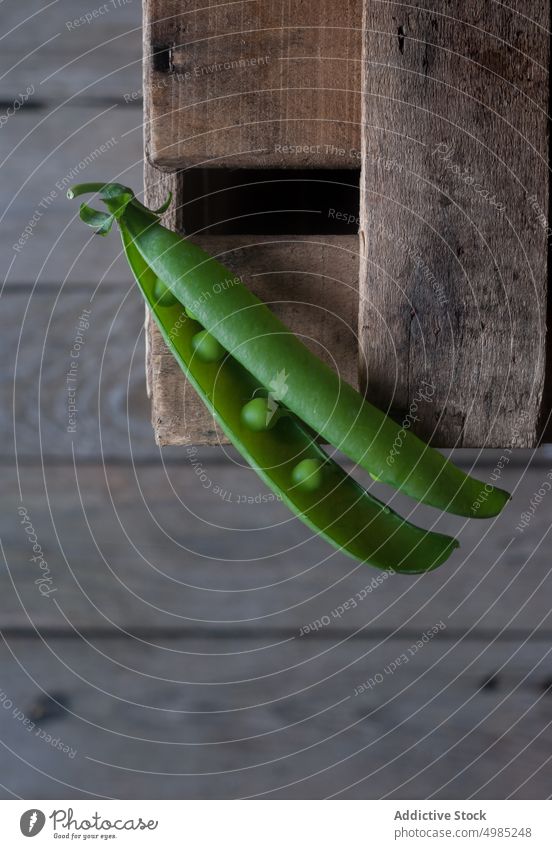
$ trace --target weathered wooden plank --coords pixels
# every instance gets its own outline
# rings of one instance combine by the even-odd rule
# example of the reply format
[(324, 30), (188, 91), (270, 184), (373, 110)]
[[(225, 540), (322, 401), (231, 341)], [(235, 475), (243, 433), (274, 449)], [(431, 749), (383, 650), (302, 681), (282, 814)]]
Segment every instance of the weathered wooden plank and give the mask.
[[(149, 419), (143, 368), (143, 302), (131, 281), (125, 286), (101, 286), (95, 294), (95, 286), (66, 286), (25, 289), (20, 293), (12, 292), (3, 299), (3, 316), (0, 420), (4, 436), (0, 452), (5, 457), (11, 457), (16, 449), (20, 460), (54, 456), (70, 461), (73, 449), (80, 458), (122, 457), (138, 459), (156, 454)], [(95, 243), (96, 269), (100, 267), (98, 247)], [(82, 230), (81, 221), (71, 225)], [(70, 405), (78, 407), (76, 412), (70, 411)]]
[(141, 102), (140, 66), (141, 62), (141, 5), (139, 0), (108, 0), (104, 3), (92, 4), (87, 0), (58, 0), (47, 5), (39, 0), (25, 0), (25, 3), (4, 3), (2, 11), (2, 31), (5, 35), (0, 58), (0, 100), (7, 106), (30, 86), (32, 90), (27, 105), (68, 98), (83, 98), (105, 102), (109, 99), (138, 106)]
[[(537, 442), (543, 405), (547, 303), (547, 269), (549, 29), (549, 2), (533, 2), (529, 17), (503, 4), (414, 2), (403, 8), (384, 3), (364, 3), (363, 109), (364, 113), (361, 236), (364, 258), (361, 275), (360, 339), (362, 380), (375, 402), (406, 412), (416, 403), (417, 431), (438, 445), (532, 446)], [(424, 380), (435, 387), (424, 401)]]
[[(550, 481), (550, 465), (525, 471), (510, 467), (504, 471), (503, 485), (515, 492), (512, 502), (494, 523), (469, 522), (447, 515), (438, 518), (437, 529), (458, 535), (462, 546), (443, 568), (422, 577), (390, 576), (351, 560), (314, 535), (263, 487), (254, 472), (242, 466), (235, 452), (228, 462), (214, 461), (206, 448), (195, 453), (181, 448), (180, 461), (140, 465), (75, 463), (39, 465), (20, 463), (18, 480), (14, 469), (3, 466), (0, 502), (5, 566), (0, 572), (0, 621), (2, 628), (56, 628), (69, 633), (72, 628), (122, 631), (156, 640), (155, 633), (235, 632), (266, 635), (267, 644), (294, 636), (306, 640), (319, 637), (332, 644), (352, 634), (392, 633), (397, 629), (422, 630), (441, 617), (454, 632), (511, 630), (529, 632), (540, 623), (549, 628), (550, 595), (552, 591), (548, 538), (552, 492), (539, 495)], [(429, 528), (436, 520), (435, 511), (386, 492), (392, 506), (416, 523)], [(27, 512), (50, 570), (51, 582), (41, 586), (42, 571), (33, 556), (26, 534), (27, 520), (17, 513), (21, 502)], [(482, 479), (491, 480), (492, 468), (480, 469)]]
[(173, 169), (200, 163), (204, 167), (270, 167), (359, 168), (361, 4), (358, 0), (343, 0), (338, 4), (321, 0), (313, 16), (312, 4), (303, 0), (250, 0), (222, 5), (214, 0), (149, 0), (145, 4), (146, 70), (145, 85), (150, 104), (152, 162)]
[[(324, 798), (337, 795), (348, 798), (547, 798), (550, 790), (546, 777), (552, 752), (549, 712), (550, 646), (547, 640), (489, 642), (482, 640), (456, 642), (443, 631), (419, 650), (412, 649), (422, 634), (409, 634), (393, 640), (358, 640), (331, 647), (297, 640), (268, 648), (261, 639), (176, 639), (160, 646), (123, 640), (8, 639), (10, 650), (1, 646), (3, 704), (0, 713), (0, 733), (3, 744), (3, 784), (23, 798), (43, 798), (111, 796), (118, 798)], [(355, 696), (363, 682), (379, 674), (381, 683)], [(43, 690), (52, 695), (67, 708), (44, 702)], [(493, 687), (482, 688), (482, 683), (497, 671)]]
[[(230, 236), (226, 237), (201, 237), (194, 240), (241, 278), (295, 332), (320, 356), (335, 368), (346, 381), (356, 385), (356, 325), (358, 310), (357, 286), (358, 272), (358, 247), (356, 237), (341, 236), (307, 237)], [(158, 330), (153, 326), (150, 333), (149, 366), (151, 374), (152, 415), (157, 442), (161, 445), (208, 444), (228, 443), (226, 438), (184, 377), (176, 362), (167, 349)]]
[(0, 217), (4, 246), (1, 262), (2, 279), (9, 284), (62, 281), (91, 283), (97, 281), (126, 283), (130, 278), (126, 263), (121, 256), (120, 241), (114, 232), (109, 238), (98, 240), (78, 219), (78, 202), (66, 200), (66, 190), (72, 183), (111, 179), (126, 183), (139, 192), (142, 179), (142, 132), (141, 121), (134, 110), (99, 105), (86, 107), (65, 108), (57, 112), (27, 110), (14, 115), (1, 130), (5, 160), (1, 168), (3, 190)]

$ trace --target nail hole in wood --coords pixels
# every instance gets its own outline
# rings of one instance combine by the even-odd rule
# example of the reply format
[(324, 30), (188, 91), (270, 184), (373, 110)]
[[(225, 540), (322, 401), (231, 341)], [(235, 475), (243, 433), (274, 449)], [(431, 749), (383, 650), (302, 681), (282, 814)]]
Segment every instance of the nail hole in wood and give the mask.
[(171, 69), (171, 46), (165, 44), (161, 45), (152, 45), (152, 55), (153, 71), (160, 73), (169, 73)]
[(405, 54), (404, 53), (405, 33), (404, 28), (401, 24), (398, 28), (398, 42), (399, 50), (401, 54)]

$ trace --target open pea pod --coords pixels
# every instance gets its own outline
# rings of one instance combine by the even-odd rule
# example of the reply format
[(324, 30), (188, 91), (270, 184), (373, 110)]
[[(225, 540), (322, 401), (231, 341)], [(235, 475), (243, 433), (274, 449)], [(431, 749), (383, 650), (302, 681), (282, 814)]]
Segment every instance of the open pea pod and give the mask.
[(312, 433), (321, 435), (378, 479), (395, 486), (411, 496), (439, 508), (470, 516), (495, 516), (507, 500), (509, 494), (471, 478), (408, 431), (402, 433), (400, 451), (396, 447), (401, 430), (395, 422), (365, 400), (314, 355), (231, 272), (198, 247), (162, 226), (155, 213), (145, 208), (127, 187), (116, 184), (86, 184), (72, 188), (69, 197), (93, 191), (99, 193), (109, 213), (98, 213), (83, 204), (80, 217), (104, 236), (116, 220), (121, 228), (127, 258), (169, 347), (222, 428), (259, 474), (315, 530), (354, 557), (383, 568), (409, 572), (427, 571), (442, 563), (457, 544), (455, 540), (414, 527), (368, 494), (314, 443)]
[(257, 398), (263, 403), (261, 384), (231, 356), (217, 350), (204, 352), (195, 341), (202, 331), (200, 325), (185, 313), (181, 304), (163, 305), (163, 293), (156, 275), (139, 253), (124, 223), (120, 221), (124, 250), (135, 278), (168, 346), (195, 389), (229, 438), (259, 475), (313, 530), (356, 559), (384, 569), (413, 573), (427, 571), (440, 565), (457, 545), (457, 540), (413, 526), (368, 493), (320, 448), (295, 417), (280, 415), (272, 429), (254, 430), (243, 419), (242, 410), (247, 403)]
[(411, 497), (437, 508), (464, 516), (486, 518), (498, 514), (509, 499), (508, 493), (467, 475), (441, 454), (372, 405), (317, 357), (257, 298), (227, 269), (196, 245), (152, 221), (142, 209), (129, 202), (122, 218), (139, 252), (179, 301), (188, 306), (207, 330), (264, 386), (268, 387), (276, 372), (286, 374), (286, 393), (282, 403), (327, 442), (339, 449), (378, 480), (396, 487)]
[[(257, 298), (230, 271), (195, 244), (162, 226), (155, 215), (134, 198), (131, 190), (118, 184), (84, 184), (69, 191), (70, 196), (97, 190), (110, 211), (110, 219), (120, 221), (132, 236), (136, 249), (162, 282), (182, 304), (186, 305), (215, 339), (266, 388), (277, 374), (286, 374), (285, 406), (322, 437), (368, 471), (375, 479), (394, 486), (413, 498), (440, 509), (466, 516), (485, 518), (498, 514), (509, 499), (508, 493), (467, 475), (441, 454), (372, 405), (317, 357)], [(92, 226), (91, 210), (83, 205), (80, 216)], [(110, 225), (105, 221), (96, 231), (106, 234)]]

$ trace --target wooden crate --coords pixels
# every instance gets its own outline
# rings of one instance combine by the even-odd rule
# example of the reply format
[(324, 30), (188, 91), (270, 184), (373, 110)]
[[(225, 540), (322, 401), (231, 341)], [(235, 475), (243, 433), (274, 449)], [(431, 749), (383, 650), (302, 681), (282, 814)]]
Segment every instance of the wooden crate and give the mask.
[[(547, 364), (548, 266), (548, 176), (549, 2), (534, 0), (529, 16), (517, 8), (451, 0), (398, 5), (362, 0), (336, 3), (267, 0), (226, 4), (145, 0), (146, 198), (154, 202), (170, 185), (178, 202), (168, 224), (180, 229), (191, 182), (216, 170), (253, 169), (261, 180), (268, 169), (311, 169), (314, 180), (328, 180), (328, 193), (319, 220), (349, 216), (351, 211), (334, 207), (336, 171), (360, 172), (359, 243), (355, 235), (330, 232), (251, 234), (245, 218), (242, 230), (197, 236), (204, 247), (226, 262), (299, 333), (311, 338), (367, 396), (438, 447), (532, 447), (540, 441), (548, 418)], [(160, 444), (205, 443), (224, 440), (165, 350), (157, 330), (149, 326), (148, 373), (156, 437)], [(216, 193), (219, 221), (231, 218), (222, 193)]]

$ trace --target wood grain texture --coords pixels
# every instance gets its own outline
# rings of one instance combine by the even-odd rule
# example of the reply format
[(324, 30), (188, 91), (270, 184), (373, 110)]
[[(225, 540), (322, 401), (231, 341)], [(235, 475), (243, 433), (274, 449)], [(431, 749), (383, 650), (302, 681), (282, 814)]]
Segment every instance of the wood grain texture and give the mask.
[[(3, 564), (0, 574), (0, 620), (3, 629), (49, 628), (70, 636), (74, 628), (115, 635), (156, 638), (166, 634), (248, 634), (268, 644), (292, 638), (332, 645), (356, 633), (362, 636), (422, 631), (443, 617), (452, 632), (466, 634), (530, 633), (535, 627), (550, 630), (551, 568), (547, 543), (552, 495), (547, 493), (524, 528), (516, 529), (545, 480), (550, 480), (550, 465), (507, 469), (501, 483), (514, 493), (512, 502), (494, 523), (465, 522), (460, 518), (442, 514), (374, 485), (371, 491), (384, 496), (395, 510), (421, 526), (457, 535), (462, 545), (446, 565), (429, 574), (420, 576), (388, 575), (353, 561), (318, 537), (276, 500), (234, 451), (214, 458), (211, 448), (196, 451), (163, 452), (163, 462), (106, 461), (104, 465), (69, 456), (64, 463), (45, 460), (44, 466), (21, 462), (17, 473), (3, 464), (1, 497)], [(55, 593), (43, 597), (36, 582), (41, 576), (17, 508), (25, 506), (49, 567)], [(483, 481), (491, 480), (492, 468), (478, 470)], [(361, 482), (369, 487), (368, 475), (362, 475)]]
[[(534, 2), (529, 17), (502, 4), (447, 1), (406, 5), (364, 2), (363, 121), (363, 162), (360, 241), (364, 252), (360, 291), (361, 378), (374, 402), (406, 414), (414, 403), (418, 433), (441, 446), (534, 446), (538, 441), (543, 405), (547, 303), (548, 126), (549, 2)], [(424, 380), (436, 387), (428, 400), (419, 400)]]
[[(358, 246), (356, 237), (341, 236), (307, 237), (230, 236), (226, 237), (204, 237), (193, 239), (237, 275), (314, 351), (337, 370), (344, 380), (356, 385), (356, 358), (357, 342), (355, 329), (358, 311), (357, 283), (358, 273)], [(217, 427), (212, 417), (184, 377), (174, 358), (167, 349), (157, 328), (152, 325), (149, 331), (149, 363), (153, 421), (158, 444), (167, 445), (227, 443), (227, 439)]]
[[(550, 645), (548, 640), (458, 640), (443, 632), (390, 674), (385, 672), (420, 636), (411, 634), (385, 641), (375, 639), (353, 640), (335, 646), (297, 640), (272, 646), (244, 637), (172, 639), (158, 645), (86, 636), (67, 640), (8, 638), (0, 651), (2, 689), (14, 707), (0, 711), (4, 786), (25, 798), (264, 798), (321, 799), (338, 794), (342, 798), (450, 799), (548, 798), (551, 745), (550, 722)], [(50, 702), (44, 719), (38, 718), (33, 732), (14, 716), (44, 717), (44, 692), (49, 693), (68, 707), (60, 708)], [(40, 730), (58, 739), (74, 753), (70, 756), (35, 735)], [(380, 686), (355, 696), (355, 688), (379, 672)], [(495, 673), (494, 686), (481, 687)]]
[(67, 188), (75, 182), (114, 180), (129, 185), (139, 192), (142, 178), (142, 120), (139, 112), (112, 103), (84, 106), (64, 107), (59, 109), (23, 110), (12, 117), (1, 129), (5, 160), (2, 170), (2, 198), (0, 218), (4, 248), (0, 261), (1, 278), (9, 285), (16, 284), (75, 282), (88, 284), (96, 282), (125, 284), (131, 280), (122, 252), (120, 240), (115, 230), (105, 239), (94, 237), (93, 232), (80, 221), (78, 215), (79, 202), (66, 199)]
[(172, 169), (198, 164), (204, 167), (268, 167), (359, 168), (361, 0), (318, 0), (315, 10), (309, 0), (254, 0), (221, 4), (213, 0), (145, 0), (145, 34), (152, 60), (148, 60), (145, 88), (151, 119), (151, 152), (153, 163)]
[[(149, 421), (143, 366), (143, 303), (133, 283), (129, 281), (125, 287), (68, 286), (27, 288), (18, 293), (12, 291), (3, 301), (2, 363), (0, 370), (0, 423), (3, 435), (0, 456), (11, 458), (16, 450), (20, 462), (41, 457), (55, 457), (70, 460), (73, 450), (80, 458), (120, 457), (146, 458), (157, 454)], [(75, 430), (70, 430), (69, 390), (75, 391)], [(79, 357), (71, 356), (74, 349)]]
[[(30, 108), (49, 102), (66, 100), (70, 103), (93, 101), (100, 103), (113, 102), (140, 107), (142, 99), (140, 81), (141, 47), (141, 5), (139, 0), (115, 0), (96, 4), (86, 0), (60, 0), (47, 4), (39, 0), (25, 0), (25, 4), (14, 2), (2, 4), (2, 31), (5, 35), (0, 58), (0, 100), (8, 104), (29, 86), (34, 89), (27, 103)], [(139, 121), (139, 111), (135, 111), (135, 119)]]

